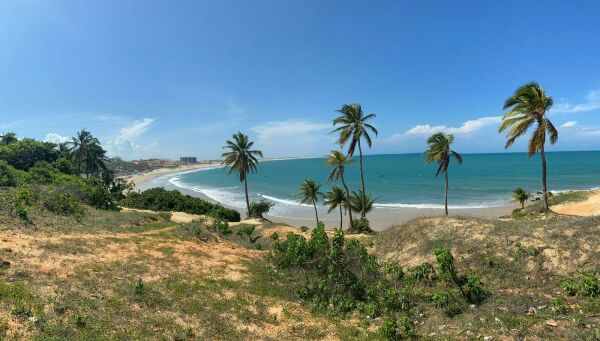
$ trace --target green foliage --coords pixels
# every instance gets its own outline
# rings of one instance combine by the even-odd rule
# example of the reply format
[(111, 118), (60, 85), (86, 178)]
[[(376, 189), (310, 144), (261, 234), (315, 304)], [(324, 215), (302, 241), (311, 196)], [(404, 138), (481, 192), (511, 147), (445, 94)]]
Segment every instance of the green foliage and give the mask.
[(53, 166), (53, 165), (45, 161), (38, 161), (34, 166), (30, 167), (27, 173), (27, 182), (37, 184), (49, 184), (54, 182), (57, 177), (58, 172)]
[(4, 160), (0, 160), (0, 187), (13, 187), (17, 185), (17, 178), (16, 174), (15, 169), (11, 166), (5, 161)]
[(66, 192), (59, 191), (51, 193), (45, 197), (44, 202), (44, 207), (50, 211), (58, 214), (65, 215), (72, 215), (83, 216), (84, 210), (80, 206), (76, 200), (74, 196)]
[(572, 296), (576, 295), (578, 288), (577, 284), (574, 280), (569, 278), (566, 278), (561, 281), (561, 285), (566, 294)]
[(16, 169), (23, 170), (27, 170), (40, 161), (43, 161), (51, 163), (57, 160), (58, 156), (58, 152), (55, 144), (45, 142), (37, 141), (33, 139), (26, 138), (6, 145), (0, 145), (0, 159), (5, 161)]
[(524, 189), (520, 187), (513, 190), (513, 194), (512, 199), (520, 203), (523, 208), (525, 203), (530, 197), (532, 195)]
[(11, 315), (21, 318), (29, 318), (33, 316), (33, 313), (31, 308), (19, 302), (15, 305), (11, 311)]
[[(373, 205), (375, 201), (375, 198), (372, 198), (371, 192), (364, 194), (364, 206), (363, 203), (363, 194), (362, 190), (357, 191), (352, 191), (350, 195), (350, 205), (353, 212), (362, 212), (364, 207), (364, 213), (368, 213), (373, 210)], [(362, 219), (367, 219), (363, 217)]]
[(226, 208), (218, 204), (214, 204), (204, 200), (181, 194), (180, 192), (175, 190), (169, 191), (162, 188), (152, 188), (141, 193), (133, 192), (129, 193), (126, 198), (120, 201), (121, 206), (142, 209), (147, 209), (157, 211), (178, 211), (193, 214), (205, 215), (224, 220), (234, 222), (240, 221), (240, 213), (232, 209)]
[(558, 298), (553, 298), (549, 300), (549, 308), (552, 313), (558, 315), (562, 315), (566, 314), (568, 309), (567, 310), (566, 300), (562, 297), (556, 297)]
[(458, 275), (455, 263), (455, 259), (449, 249), (445, 248), (436, 248), (434, 252), (440, 275), (449, 283), (453, 284), (457, 287), (464, 298), (471, 304), (479, 304), (484, 301), (487, 296), (487, 294), (480, 279), (477, 275), (470, 274), (464, 277)]
[(29, 206), (33, 204), (33, 197), (28, 190), (23, 188), (16, 193), (13, 207), (13, 211), (18, 218), (28, 223), (32, 223), (29, 217), (28, 205)]
[(140, 278), (133, 284), (134, 294), (138, 296), (143, 295), (146, 291), (145, 285), (144, 284), (141, 278)]
[(409, 269), (410, 277), (411, 280), (417, 282), (432, 282), (435, 278), (435, 272), (434, 267), (429, 263), (425, 262), (421, 264), (413, 267)]
[(387, 319), (380, 328), (381, 333), (386, 339), (391, 341), (396, 340), (400, 340), (401, 338), (401, 334), (398, 327), (397, 321), (394, 319)]
[(250, 217), (253, 218), (258, 218), (263, 219), (263, 215), (268, 213), (275, 205), (276, 204), (268, 200), (266, 200), (262, 199), (264, 200), (262, 200), (258, 202), (254, 202), (250, 203)]
[(232, 233), (232, 232), (227, 221), (225, 221), (217, 219), (213, 219), (211, 223), (207, 226), (208, 229), (216, 232), (222, 236), (226, 236)]
[(600, 295), (600, 281), (594, 276), (590, 274), (582, 274), (579, 279), (579, 292), (583, 295), (591, 297), (595, 297)]
[(450, 300), (450, 299), (449, 295), (445, 292), (435, 292), (431, 297), (431, 301), (435, 307), (441, 309), (445, 309), (449, 306)]
[(370, 224), (368, 219), (366, 218), (357, 218), (359, 219), (354, 219), (352, 226), (352, 227), (349, 231), (349, 232), (356, 233), (371, 233), (374, 231), (370, 228)]
[(384, 269), (386, 274), (390, 277), (392, 281), (399, 282), (404, 278), (404, 272), (401, 266), (397, 262), (393, 261), (388, 261), (384, 262)]
[(305, 233), (309, 231), (309, 228), (307, 226), (303, 226), (300, 228), (301, 232)]
[(113, 197), (108, 188), (106, 188), (100, 179), (91, 177), (84, 180), (83, 194), (82, 199), (84, 203), (98, 209), (109, 210), (117, 210), (117, 204)]

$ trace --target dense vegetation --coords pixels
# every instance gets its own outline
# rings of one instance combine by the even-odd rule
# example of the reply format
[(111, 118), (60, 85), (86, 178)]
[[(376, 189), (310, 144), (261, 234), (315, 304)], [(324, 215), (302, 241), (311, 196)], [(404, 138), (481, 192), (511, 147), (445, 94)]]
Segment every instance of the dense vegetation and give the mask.
[(204, 200), (181, 194), (180, 192), (175, 190), (169, 191), (162, 188), (152, 188), (140, 193), (134, 192), (130, 193), (127, 197), (120, 201), (120, 204), (125, 207), (141, 209), (147, 209), (157, 211), (173, 211), (184, 212), (192, 214), (206, 215), (212, 217), (228, 221), (236, 222), (240, 221), (240, 215), (238, 211), (232, 209), (226, 208), (221, 205), (208, 202)]

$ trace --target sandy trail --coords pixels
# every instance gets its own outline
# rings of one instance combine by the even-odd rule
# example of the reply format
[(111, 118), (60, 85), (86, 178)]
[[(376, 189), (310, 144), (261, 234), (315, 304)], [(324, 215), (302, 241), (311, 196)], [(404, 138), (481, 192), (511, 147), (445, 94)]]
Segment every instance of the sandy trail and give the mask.
[(560, 214), (580, 216), (593, 216), (600, 215), (600, 190), (596, 190), (589, 193), (587, 200), (580, 202), (570, 202), (557, 205), (550, 207), (553, 211)]

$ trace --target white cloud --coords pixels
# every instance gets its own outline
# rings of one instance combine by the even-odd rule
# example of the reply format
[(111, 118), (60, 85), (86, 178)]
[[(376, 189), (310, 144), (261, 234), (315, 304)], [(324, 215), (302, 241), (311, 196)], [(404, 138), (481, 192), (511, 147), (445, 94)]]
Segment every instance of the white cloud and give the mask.
[(593, 90), (595, 91), (590, 91), (586, 97), (586, 102), (578, 104), (572, 104), (567, 101), (556, 105), (550, 112), (557, 113), (574, 113), (591, 111), (595, 110), (600, 109), (600, 90)]
[(331, 124), (292, 119), (283, 121), (271, 121), (251, 128), (250, 130), (257, 134), (256, 143), (256, 148), (262, 150), (266, 157), (311, 156), (324, 154), (330, 149), (335, 139), (333, 136), (327, 133), (332, 129)]
[(56, 133), (49, 133), (44, 137), (43, 142), (48, 142), (58, 144), (67, 142), (71, 140), (69, 137), (62, 136)]
[(395, 139), (406, 136), (425, 136), (440, 132), (459, 135), (465, 135), (474, 133), (486, 127), (499, 124), (501, 120), (501, 116), (491, 116), (489, 117), (482, 117), (477, 119), (465, 121), (458, 127), (449, 127), (445, 125), (439, 125), (433, 126), (428, 124), (418, 125), (410, 129), (403, 133), (394, 134), (391, 139)]
[(145, 119), (133, 121), (129, 126), (120, 128), (119, 134), (115, 139), (108, 142), (107, 149), (109, 154), (122, 157), (126, 159), (143, 157), (148, 155), (150, 153), (156, 151), (158, 146), (155, 142), (147, 145), (142, 145), (137, 143), (136, 140), (147, 131), (148, 131), (155, 120), (152, 118), (143, 118)]
[(564, 123), (559, 127), (565, 128), (569, 128), (573, 127), (577, 125), (577, 121), (569, 121)]

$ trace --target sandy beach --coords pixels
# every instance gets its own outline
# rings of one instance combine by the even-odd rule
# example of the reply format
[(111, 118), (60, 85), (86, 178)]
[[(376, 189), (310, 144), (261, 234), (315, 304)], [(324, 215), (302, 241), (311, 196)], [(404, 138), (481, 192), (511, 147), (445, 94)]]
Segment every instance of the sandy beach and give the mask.
[(185, 165), (173, 168), (160, 168), (147, 172), (141, 173), (125, 178), (133, 183), (135, 189), (141, 189), (139, 187), (142, 183), (146, 183), (159, 177), (171, 174), (201, 169), (219, 167), (220, 163), (216, 161), (209, 161), (200, 163)]
[(579, 216), (593, 216), (600, 215), (600, 190), (594, 190), (589, 192), (588, 198), (584, 201), (578, 202), (569, 202), (553, 206), (550, 208), (555, 212), (561, 214)]

